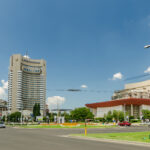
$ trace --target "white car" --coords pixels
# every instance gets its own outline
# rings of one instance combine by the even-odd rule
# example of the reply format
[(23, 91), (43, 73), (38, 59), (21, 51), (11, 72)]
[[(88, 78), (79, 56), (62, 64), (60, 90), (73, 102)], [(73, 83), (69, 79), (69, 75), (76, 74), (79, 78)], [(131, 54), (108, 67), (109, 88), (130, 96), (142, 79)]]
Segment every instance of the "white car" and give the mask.
[(6, 128), (6, 127), (4, 123), (5, 122), (0, 122), (0, 128)]

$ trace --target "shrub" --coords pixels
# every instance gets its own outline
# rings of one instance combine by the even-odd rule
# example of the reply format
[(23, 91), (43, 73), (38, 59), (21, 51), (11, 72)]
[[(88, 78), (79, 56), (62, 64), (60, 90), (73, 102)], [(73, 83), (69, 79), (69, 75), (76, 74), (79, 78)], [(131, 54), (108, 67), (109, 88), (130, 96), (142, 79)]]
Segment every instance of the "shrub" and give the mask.
[(129, 116), (129, 121), (133, 120), (134, 118), (134, 116)]
[(105, 122), (106, 121), (105, 118), (101, 117), (97, 118), (94, 119), (100, 122)]
[(133, 123), (140, 123), (142, 121), (139, 119), (131, 119), (130, 122)]

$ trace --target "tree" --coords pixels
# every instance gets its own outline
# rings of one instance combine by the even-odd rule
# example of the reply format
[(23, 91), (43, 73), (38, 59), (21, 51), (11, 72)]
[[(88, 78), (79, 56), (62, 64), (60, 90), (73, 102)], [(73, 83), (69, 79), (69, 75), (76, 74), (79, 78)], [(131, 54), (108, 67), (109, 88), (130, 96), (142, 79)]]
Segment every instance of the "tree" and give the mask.
[(5, 114), (2, 118), (2, 122), (3, 120), (5, 123), (6, 118)]
[(57, 116), (57, 113), (49, 113), (49, 116), (50, 122), (54, 122), (54, 116)]
[(107, 122), (112, 122), (113, 116), (111, 111), (110, 110), (107, 114), (106, 118)]
[(41, 116), (40, 109), (40, 104), (38, 102), (37, 107), (37, 116)]
[(120, 121), (124, 121), (124, 113), (125, 112), (121, 111), (114, 110), (113, 113), (110, 111), (106, 114), (108, 115), (104, 115), (105, 119), (109, 122), (111, 122), (113, 118), (117, 121), (119, 120)]
[(37, 105), (36, 102), (33, 108), (33, 112), (34, 120), (36, 118), (37, 112), (36, 114), (37, 110)]
[(15, 112), (13, 113), (8, 116), (9, 120), (9, 121), (14, 122), (20, 122), (21, 114), (20, 112)]
[(150, 119), (150, 110), (142, 110), (143, 118), (144, 119)]
[(112, 113), (113, 118), (117, 121), (119, 120), (119, 114), (117, 110), (113, 110), (113, 115)]
[(65, 112), (60, 115), (63, 116), (64, 116), (65, 120), (65, 122), (70, 122), (68, 121), (72, 120), (72, 118), (70, 114), (66, 112)]
[(119, 121), (122, 121), (120, 122), (124, 121), (124, 112), (123, 111), (119, 111)]
[(94, 114), (93, 116), (92, 112), (90, 112), (90, 110), (88, 108), (84, 107), (80, 108), (77, 108), (72, 111), (71, 112), (71, 118), (77, 121), (85, 121), (85, 119), (93, 119), (94, 118)]
[(41, 115), (40, 110), (40, 104), (39, 103), (35, 103), (34, 107), (33, 108), (33, 115), (35, 120), (36, 118), (36, 116), (40, 116)]

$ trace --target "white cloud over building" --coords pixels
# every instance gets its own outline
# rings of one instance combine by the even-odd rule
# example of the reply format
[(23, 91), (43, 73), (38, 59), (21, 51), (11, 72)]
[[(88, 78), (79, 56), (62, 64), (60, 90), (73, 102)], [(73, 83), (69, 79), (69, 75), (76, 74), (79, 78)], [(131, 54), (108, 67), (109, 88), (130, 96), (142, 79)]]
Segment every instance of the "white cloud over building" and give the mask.
[(48, 97), (47, 100), (47, 104), (50, 109), (55, 107), (56, 109), (56, 107), (61, 105), (65, 103), (64, 102), (67, 100), (63, 97), (59, 96), (55, 96), (51, 97)]
[(0, 86), (0, 99), (6, 99), (7, 95), (8, 83), (8, 81), (2, 80), (1, 81), (2, 86)]

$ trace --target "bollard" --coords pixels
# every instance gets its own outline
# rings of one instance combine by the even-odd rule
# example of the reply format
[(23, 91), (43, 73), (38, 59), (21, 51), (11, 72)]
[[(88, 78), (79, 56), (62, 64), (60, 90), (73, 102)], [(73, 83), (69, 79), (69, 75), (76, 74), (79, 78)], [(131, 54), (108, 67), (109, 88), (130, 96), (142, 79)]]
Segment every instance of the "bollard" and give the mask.
[(85, 137), (87, 134), (87, 127), (86, 122), (87, 120), (85, 118)]
[(85, 136), (87, 136), (87, 128), (85, 126)]

